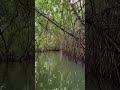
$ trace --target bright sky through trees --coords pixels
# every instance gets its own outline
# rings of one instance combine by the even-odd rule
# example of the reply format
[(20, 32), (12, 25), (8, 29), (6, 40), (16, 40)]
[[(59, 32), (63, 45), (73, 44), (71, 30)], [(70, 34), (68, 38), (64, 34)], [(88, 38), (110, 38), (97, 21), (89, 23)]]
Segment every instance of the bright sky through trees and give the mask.
[(70, 3), (74, 4), (75, 3), (79, 0), (70, 0)]

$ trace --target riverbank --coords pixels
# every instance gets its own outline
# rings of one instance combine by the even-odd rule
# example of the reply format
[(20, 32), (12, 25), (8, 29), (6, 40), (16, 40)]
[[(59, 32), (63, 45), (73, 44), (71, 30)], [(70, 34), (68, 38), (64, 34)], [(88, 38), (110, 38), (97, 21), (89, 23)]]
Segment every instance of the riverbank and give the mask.
[(59, 51), (62, 50), (57, 48), (51, 49), (44, 49), (38, 48), (34, 51), (38, 53), (43, 52), (55, 51)]

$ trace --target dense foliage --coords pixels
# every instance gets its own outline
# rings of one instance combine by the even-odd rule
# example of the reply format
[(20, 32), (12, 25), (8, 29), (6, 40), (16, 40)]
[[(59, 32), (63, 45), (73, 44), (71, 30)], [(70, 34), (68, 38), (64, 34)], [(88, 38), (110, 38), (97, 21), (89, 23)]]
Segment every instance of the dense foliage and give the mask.
[[(67, 0), (36, 0), (35, 3), (36, 6), (35, 7), (36, 11), (35, 9), (35, 30), (36, 48), (46, 49), (55, 48), (60, 48), (63, 43), (64, 40), (70, 36), (72, 36), (74, 38), (79, 38), (79, 36), (77, 36), (78, 31), (84, 31), (84, 29), (80, 30), (82, 27), (83, 29), (83, 25), (80, 25), (79, 20), (78, 20), (72, 7), (71, 8), (72, 4)], [(77, 13), (81, 18), (82, 22), (84, 22), (84, 2), (83, 0), (81, 1), (75, 0), (77, 1), (74, 5), (73, 3), (74, 8)]]

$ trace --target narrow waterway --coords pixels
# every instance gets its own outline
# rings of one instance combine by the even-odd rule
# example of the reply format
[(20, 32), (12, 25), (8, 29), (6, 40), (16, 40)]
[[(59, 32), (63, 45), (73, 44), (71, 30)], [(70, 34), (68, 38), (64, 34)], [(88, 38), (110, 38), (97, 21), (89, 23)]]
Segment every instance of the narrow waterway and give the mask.
[(83, 64), (77, 64), (75, 63), (66, 56), (63, 56), (61, 52), (47, 52), (45, 53), (37, 53), (36, 56), (36, 60), (35, 64), (36, 70), (35, 69), (36, 79), (36, 90), (85, 90), (85, 72), (84, 68), (85, 68)]

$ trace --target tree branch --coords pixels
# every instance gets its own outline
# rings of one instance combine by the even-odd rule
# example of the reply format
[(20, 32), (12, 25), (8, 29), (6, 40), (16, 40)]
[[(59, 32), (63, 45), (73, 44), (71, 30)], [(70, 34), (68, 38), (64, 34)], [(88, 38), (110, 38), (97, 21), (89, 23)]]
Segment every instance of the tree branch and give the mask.
[(61, 30), (71, 36), (75, 38), (76, 39), (78, 39), (78, 37), (77, 37), (73, 34), (67, 31), (57, 23), (46, 16), (45, 17), (45, 13), (44, 15), (43, 13), (38, 11), (38, 10), (35, 9), (37, 13), (41, 15), (52, 23), (56, 26)]
[[(45, 17), (45, 13), (44, 15), (41, 11), (40, 13), (37, 9), (35, 9), (37, 13), (41, 15), (45, 18), (56, 26), (61, 30), (71, 36), (77, 40), (80, 39), (73, 34), (68, 32), (62, 27), (57, 23), (46, 16)], [(83, 48), (84, 50), (85, 48), (85, 46), (81, 43), (80, 43)]]
[(82, 20), (81, 17), (80, 17), (75, 9), (74, 4), (70, 4), (75, 15), (79, 22), (79, 24), (85, 26), (85, 25)]

